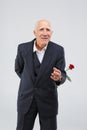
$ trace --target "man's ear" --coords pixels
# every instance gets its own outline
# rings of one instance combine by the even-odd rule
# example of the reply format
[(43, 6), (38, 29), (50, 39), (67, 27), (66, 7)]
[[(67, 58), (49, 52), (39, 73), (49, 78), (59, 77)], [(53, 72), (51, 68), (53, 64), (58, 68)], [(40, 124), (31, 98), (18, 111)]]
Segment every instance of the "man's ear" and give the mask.
[(36, 37), (36, 33), (34, 29), (33, 33)]

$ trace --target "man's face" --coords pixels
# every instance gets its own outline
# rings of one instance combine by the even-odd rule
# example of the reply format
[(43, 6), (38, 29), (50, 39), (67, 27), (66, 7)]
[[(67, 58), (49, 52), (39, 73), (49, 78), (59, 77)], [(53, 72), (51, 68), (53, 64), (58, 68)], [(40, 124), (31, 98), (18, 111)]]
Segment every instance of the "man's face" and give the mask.
[(52, 32), (50, 23), (48, 21), (42, 20), (43, 21), (39, 21), (37, 25), (35, 31), (34, 29), (34, 33), (36, 37), (36, 41), (38, 45), (38, 46), (43, 47), (48, 44), (48, 43), (51, 38)]

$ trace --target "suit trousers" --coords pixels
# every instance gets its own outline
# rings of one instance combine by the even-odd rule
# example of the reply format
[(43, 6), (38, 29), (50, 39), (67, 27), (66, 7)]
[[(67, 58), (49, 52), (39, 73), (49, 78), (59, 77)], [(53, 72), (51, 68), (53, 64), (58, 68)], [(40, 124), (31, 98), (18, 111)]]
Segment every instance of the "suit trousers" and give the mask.
[[(38, 109), (37, 104), (35, 98), (34, 98), (32, 102), (31, 106), (29, 110), (25, 115), (24, 117), (23, 130), (33, 130), (35, 119), (38, 113)], [(39, 114), (39, 118), (40, 130), (57, 130), (57, 120), (56, 116), (54, 116), (49, 118), (45, 117), (47, 118), (43, 117), (42, 118)]]

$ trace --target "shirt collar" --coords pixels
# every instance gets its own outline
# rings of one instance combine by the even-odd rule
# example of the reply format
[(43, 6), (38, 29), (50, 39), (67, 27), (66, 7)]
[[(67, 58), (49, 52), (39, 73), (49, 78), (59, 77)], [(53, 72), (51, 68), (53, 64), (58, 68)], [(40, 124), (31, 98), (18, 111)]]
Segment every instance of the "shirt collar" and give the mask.
[[(33, 52), (36, 52), (34, 51), (38, 52), (39, 51), (36, 47), (35, 42), (36, 44), (36, 39), (34, 42)], [(42, 51), (46, 51), (48, 44), (41, 50)]]

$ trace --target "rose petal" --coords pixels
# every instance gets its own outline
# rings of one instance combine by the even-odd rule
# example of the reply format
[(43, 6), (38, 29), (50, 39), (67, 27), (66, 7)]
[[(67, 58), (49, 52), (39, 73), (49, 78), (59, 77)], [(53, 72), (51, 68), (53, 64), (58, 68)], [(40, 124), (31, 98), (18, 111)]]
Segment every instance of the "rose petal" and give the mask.
[(69, 69), (74, 69), (75, 68), (73, 64), (70, 64), (69, 67)]

